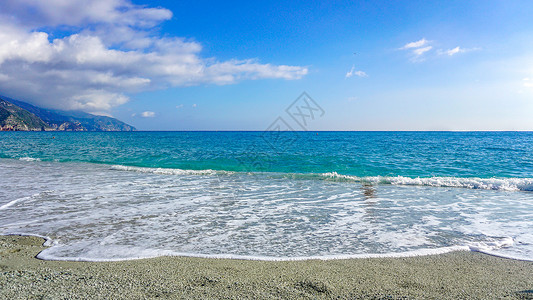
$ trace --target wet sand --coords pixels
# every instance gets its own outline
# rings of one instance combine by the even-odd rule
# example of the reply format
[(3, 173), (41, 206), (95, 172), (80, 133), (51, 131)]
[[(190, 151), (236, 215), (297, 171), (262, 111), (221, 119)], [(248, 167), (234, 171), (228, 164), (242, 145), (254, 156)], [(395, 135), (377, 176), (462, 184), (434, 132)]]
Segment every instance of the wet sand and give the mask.
[(39, 260), (34, 257), (43, 249), (43, 239), (34, 237), (0, 236), (0, 299), (61, 299), (65, 298), (110, 299), (184, 298), (199, 299), (363, 299), (493, 299), (501, 298), (518, 299), (533, 299), (533, 262), (510, 260), (473, 252), (456, 252), (440, 255), (405, 258), (375, 258), (320, 261), (321, 260), (275, 262), (179, 257), (164, 257), (116, 262), (76, 262)]

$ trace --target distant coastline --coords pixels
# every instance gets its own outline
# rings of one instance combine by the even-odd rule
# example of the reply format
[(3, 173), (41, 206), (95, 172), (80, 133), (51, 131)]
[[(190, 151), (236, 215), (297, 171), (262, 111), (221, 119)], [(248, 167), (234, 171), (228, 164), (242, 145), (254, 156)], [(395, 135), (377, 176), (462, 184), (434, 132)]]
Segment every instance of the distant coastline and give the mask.
[(99, 116), (83, 112), (75, 111), (63, 111), (40, 108), (27, 103), (2, 96), (0, 96), (0, 131), (134, 131), (137, 129), (132, 126), (114, 118), (105, 116)]

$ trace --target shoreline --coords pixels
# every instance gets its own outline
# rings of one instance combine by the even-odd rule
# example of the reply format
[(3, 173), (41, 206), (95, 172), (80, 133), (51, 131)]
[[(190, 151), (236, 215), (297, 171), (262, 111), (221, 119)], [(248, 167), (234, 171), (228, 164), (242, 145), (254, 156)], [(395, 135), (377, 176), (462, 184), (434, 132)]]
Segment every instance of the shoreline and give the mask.
[[(472, 252), (476, 252), (487, 255), (505, 259), (529, 262), (533, 262), (533, 260), (505, 256), (479, 250), (473, 250), (468, 246), (450, 246), (441, 248), (417, 250), (395, 253), (373, 254), (334, 255), (319, 256), (283, 257), (254, 256), (222, 254), (199, 254), (181, 253), (166, 255), (158, 255), (143, 257), (137, 257), (121, 259), (80, 259), (76, 258), (70, 259), (48, 259), (39, 257), (40, 252), (35, 255), (35, 258), (44, 261), (59, 261), (82, 262), (118, 262), (136, 260), (151, 259), (161, 257), (181, 257), (207, 259), (219, 259), (272, 262), (309, 261), (315, 260), (320, 261), (344, 260), (357, 259), (396, 258), (407, 258), (425, 256), (440, 255), (459, 251)], [(44, 250), (51, 247), (50, 244), (54, 241), (50, 238), (45, 236), (27, 234), (15, 233), (13, 234), (0, 234), (0, 238), (13, 236), (22, 238), (25, 237), (33, 237), (45, 240), (42, 244)]]
[(46, 248), (43, 244), (44, 239), (38, 237), (9, 235), (0, 237), (0, 298), (13, 299), (38, 298), (115, 298), (119, 299), (142, 298), (233, 298), (255, 299), (288, 298), (313, 299), (346, 298), (425, 299), (460, 298), (481, 299), (492, 298), (533, 299), (533, 262), (502, 258), (477, 252), (458, 251), (435, 255), (392, 258), (365, 258), (334, 260), (274, 261), (241, 260), (218, 258), (204, 258), (171, 256), (122, 261), (102, 262), (46, 261), (35, 258), (37, 254)]

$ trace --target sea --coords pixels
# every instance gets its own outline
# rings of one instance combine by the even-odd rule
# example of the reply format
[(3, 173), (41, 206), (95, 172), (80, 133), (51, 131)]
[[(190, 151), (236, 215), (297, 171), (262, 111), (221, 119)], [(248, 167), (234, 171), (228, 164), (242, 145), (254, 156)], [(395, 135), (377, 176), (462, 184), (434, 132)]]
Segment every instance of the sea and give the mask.
[(0, 132), (0, 235), (17, 234), (44, 237), (49, 248), (38, 254), (38, 258), (49, 260), (112, 261), (172, 255), (220, 258), (271, 260), (334, 259), (369, 257), (401, 257), (444, 253), (452, 251), (476, 251), (508, 258), (533, 261), (533, 132), (298, 132), (266, 131), (262, 132)]

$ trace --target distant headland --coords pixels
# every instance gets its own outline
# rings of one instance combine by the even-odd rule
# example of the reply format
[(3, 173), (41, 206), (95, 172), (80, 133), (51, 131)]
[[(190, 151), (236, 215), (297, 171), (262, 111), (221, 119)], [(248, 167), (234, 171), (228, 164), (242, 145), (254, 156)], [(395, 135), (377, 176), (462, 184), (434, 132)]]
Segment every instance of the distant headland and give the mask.
[(64, 111), (40, 108), (33, 105), (6, 97), (0, 95), (0, 131), (135, 131), (136, 128), (112, 117), (102, 116), (95, 115), (79, 111)]

